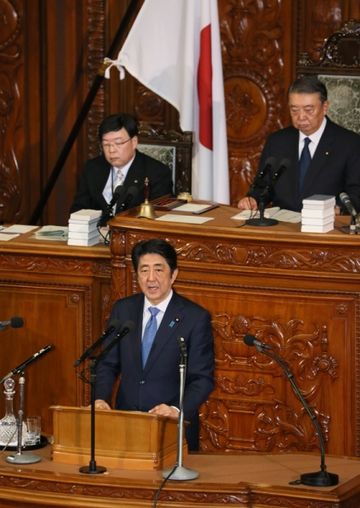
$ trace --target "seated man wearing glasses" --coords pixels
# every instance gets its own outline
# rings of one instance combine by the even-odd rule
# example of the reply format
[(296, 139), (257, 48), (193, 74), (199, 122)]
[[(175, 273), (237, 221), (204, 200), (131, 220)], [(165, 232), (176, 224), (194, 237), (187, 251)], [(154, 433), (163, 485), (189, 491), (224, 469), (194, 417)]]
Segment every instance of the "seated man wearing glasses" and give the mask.
[[(171, 193), (173, 188), (171, 172), (167, 166), (137, 150), (138, 138), (138, 124), (134, 117), (128, 114), (113, 114), (104, 119), (99, 127), (99, 135), (101, 154), (97, 157), (87, 161), (71, 208), (70, 213), (83, 209), (101, 210), (106, 213), (110, 205), (114, 205), (114, 213), (140, 205), (147, 196), (151, 200)], [(148, 195), (145, 196), (144, 187), (145, 178), (148, 182)]]

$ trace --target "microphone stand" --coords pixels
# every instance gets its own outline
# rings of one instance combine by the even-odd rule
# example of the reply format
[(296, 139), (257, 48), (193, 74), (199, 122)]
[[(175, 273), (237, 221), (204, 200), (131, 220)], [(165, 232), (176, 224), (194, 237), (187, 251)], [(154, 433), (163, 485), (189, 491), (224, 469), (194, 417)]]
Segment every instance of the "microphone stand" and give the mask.
[(180, 376), (180, 385), (179, 408), (178, 429), (177, 458), (175, 466), (171, 469), (165, 470), (162, 475), (164, 478), (172, 480), (190, 480), (198, 478), (199, 474), (198, 472), (187, 468), (183, 466), (183, 438), (184, 420), (183, 399), (185, 383), (186, 366), (187, 360), (187, 353), (181, 348), (179, 368)]
[(309, 405), (303, 396), (287, 363), (284, 359), (273, 351), (266, 349), (260, 344), (256, 344), (256, 349), (260, 352), (272, 359), (282, 368), (286, 376), (290, 382), (294, 392), (302, 404), (309, 416), (315, 428), (319, 440), (321, 455), (320, 471), (316, 472), (300, 474), (300, 479), (292, 483), (301, 484), (309, 486), (316, 486), (321, 487), (337, 485), (339, 481), (338, 475), (327, 472), (325, 462), (325, 446), (323, 434), (318, 420), (316, 414)]
[(349, 235), (359, 234), (360, 230), (360, 225), (358, 220), (358, 216), (353, 216), (355, 215), (351, 214), (351, 221), (349, 226), (344, 226), (339, 229), (344, 233), (351, 234)]
[(90, 414), (90, 460), (88, 466), (83, 466), (79, 468), (79, 472), (89, 474), (100, 474), (106, 472), (106, 468), (102, 466), (97, 466), (95, 458), (95, 392), (96, 374), (96, 370), (97, 358), (92, 357), (94, 358), (90, 358), (91, 361), (90, 366), (90, 395), (91, 399), (90, 404), (91, 409)]
[(254, 218), (246, 220), (246, 224), (254, 226), (260, 226), (265, 227), (272, 226), (278, 224), (278, 220), (270, 218), (266, 218), (264, 217), (265, 205), (265, 199), (269, 192), (269, 190), (268, 185), (263, 191), (260, 196), (258, 200), (258, 202), (259, 218)]
[(91, 362), (90, 365), (90, 407), (91, 408), (90, 415), (90, 458), (89, 465), (80, 467), (78, 472), (89, 474), (100, 474), (105, 472), (106, 468), (102, 466), (97, 466), (95, 458), (95, 395), (96, 373), (96, 367), (99, 360), (107, 354), (115, 345), (115, 344), (127, 334), (133, 326), (133, 322), (126, 322), (127, 326), (124, 326), (109, 343), (97, 357), (90, 357)]
[(25, 464), (36, 463), (40, 461), (41, 457), (37, 455), (28, 454), (24, 455), (22, 452), (22, 442), (23, 426), (24, 404), (24, 391), (25, 381), (24, 372), (21, 372), (19, 379), (19, 406), (17, 424), (17, 435), (18, 437), (17, 452), (15, 455), (11, 455), (6, 457), (6, 461), (10, 463), (17, 464)]

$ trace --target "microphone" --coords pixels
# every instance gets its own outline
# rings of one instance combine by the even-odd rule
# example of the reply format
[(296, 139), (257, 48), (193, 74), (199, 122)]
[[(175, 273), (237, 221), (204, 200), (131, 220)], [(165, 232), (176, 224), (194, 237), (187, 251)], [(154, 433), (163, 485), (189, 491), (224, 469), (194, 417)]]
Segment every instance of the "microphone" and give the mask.
[(123, 185), (124, 184), (121, 184), (116, 187), (114, 191), (113, 196), (108, 206), (109, 209), (112, 210), (113, 206), (116, 205), (120, 198), (124, 193), (125, 189)]
[(13, 317), (9, 319), (11, 320), (4, 321), (0, 321), (0, 331), (4, 330), (5, 328), (9, 326), (13, 328), (20, 328), (24, 325), (24, 321), (23, 318), (19, 317)]
[(290, 160), (286, 158), (285, 158), (281, 160), (281, 161), (278, 168), (275, 171), (272, 176), (272, 181), (274, 182), (278, 181), (277, 180), (285, 170), (289, 168), (291, 164)]
[(294, 376), (285, 360), (265, 344), (259, 341), (253, 335), (246, 335), (244, 338), (244, 343), (250, 346), (255, 345), (258, 351), (264, 354), (273, 360), (282, 368), (292, 387), (295, 394), (300, 401), (303, 407), (308, 414), (314, 426), (317, 435), (319, 439), (319, 443), (321, 456), (321, 470), (317, 472), (301, 474), (300, 479), (290, 483), (321, 487), (337, 485), (339, 480), (338, 475), (327, 472), (325, 462), (325, 445), (323, 433), (315, 412), (309, 405), (304, 397), (295, 380)]
[[(253, 191), (253, 196), (257, 202), (259, 213), (259, 218), (251, 218), (246, 221), (246, 224), (257, 226), (272, 226), (278, 223), (277, 220), (270, 218), (265, 218), (264, 214), (266, 202), (270, 200), (272, 187), (275, 180), (273, 175), (271, 178), (264, 178), (269, 172), (273, 173), (273, 168), (276, 167), (276, 159), (273, 155), (266, 159), (263, 169), (258, 172), (252, 185), (250, 190)], [(283, 160), (281, 165), (285, 168)], [(280, 166), (278, 172), (279, 175)]]
[(342, 203), (346, 208), (349, 214), (353, 217), (357, 217), (357, 212), (352, 203), (347, 193), (343, 192), (342, 191), (339, 195), (340, 200)]
[(251, 335), (245, 335), (243, 340), (246, 345), (249, 346), (254, 346), (260, 351), (264, 349), (271, 350), (272, 350), (272, 347), (271, 346), (256, 339), (255, 336)]
[(178, 337), (178, 342), (180, 350), (182, 360), (181, 360), (183, 364), (186, 360), (187, 356), (187, 349), (185, 339), (182, 337)]
[(107, 354), (116, 344), (119, 341), (131, 331), (135, 327), (135, 323), (133, 321), (129, 320), (125, 322), (123, 326), (117, 334), (101, 352), (97, 357), (95, 360), (96, 365), (100, 360), (100, 359), (107, 355)]
[(80, 365), (84, 360), (88, 358), (91, 354), (103, 341), (108, 336), (115, 331), (117, 331), (120, 327), (120, 321), (116, 319), (115, 319), (111, 321), (109, 326), (103, 333), (90, 347), (86, 349), (83, 353), (74, 363), (74, 367), (76, 367)]
[(258, 172), (255, 179), (255, 184), (257, 183), (256, 180), (260, 179), (260, 180), (264, 178), (264, 177), (269, 171), (273, 169), (273, 168), (276, 164), (276, 158), (273, 156), (269, 156), (265, 161), (265, 163), (263, 169)]
[(26, 360), (22, 363), (13, 369), (0, 380), (0, 384), (4, 382), (5, 380), (14, 375), (21, 373), (26, 367), (39, 358), (55, 347), (51, 344), (50, 344), (41, 349)]
[(111, 201), (108, 204), (105, 211), (104, 210), (97, 224), (97, 227), (101, 227), (106, 225), (107, 221), (112, 217), (113, 217), (113, 208), (122, 196), (123, 195), (125, 190), (123, 184), (119, 185), (115, 188)]
[(118, 204), (116, 208), (116, 213), (122, 212), (128, 208), (133, 198), (137, 196), (139, 192), (139, 189), (135, 186), (131, 186), (127, 191), (125, 196), (122, 200), (122, 202), (119, 198), (118, 203)]

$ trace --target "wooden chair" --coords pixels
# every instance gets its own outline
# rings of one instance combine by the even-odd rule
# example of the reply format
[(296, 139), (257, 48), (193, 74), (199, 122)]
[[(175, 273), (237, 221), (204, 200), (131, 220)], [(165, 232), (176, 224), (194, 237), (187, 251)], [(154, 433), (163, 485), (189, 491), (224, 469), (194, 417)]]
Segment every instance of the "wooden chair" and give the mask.
[(151, 126), (144, 123), (140, 122), (139, 129), (139, 142), (138, 149), (169, 166), (172, 172), (174, 184), (174, 193), (177, 195), (182, 192), (191, 192), (191, 171), (192, 149), (192, 132), (186, 132), (182, 133), (172, 130), (166, 130)]
[(351, 20), (344, 25), (340, 31), (334, 33), (326, 39), (321, 52), (321, 59), (317, 62), (313, 62), (307, 53), (301, 54), (297, 67), (297, 74), (317, 74), (320, 80), (327, 86), (330, 106), (329, 109), (329, 117), (335, 122), (360, 134), (360, 21)]

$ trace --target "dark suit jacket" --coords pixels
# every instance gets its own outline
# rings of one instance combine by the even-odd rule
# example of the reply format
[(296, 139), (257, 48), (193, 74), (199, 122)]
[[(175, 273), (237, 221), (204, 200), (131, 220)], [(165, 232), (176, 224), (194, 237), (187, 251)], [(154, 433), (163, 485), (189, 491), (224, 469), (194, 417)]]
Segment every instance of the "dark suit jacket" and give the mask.
[[(97, 366), (95, 397), (111, 402), (113, 386), (117, 376), (121, 373), (121, 382), (116, 398), (116, 409), (147, 411), (159, 403), (163, 403), (179, 407), (179, 367), (180, 353), (178, 338), (183, 337), (186, 342), (188, 354), (186, 380), (183, 403), (185, 420), (196, 421), (199, 406), (206, 400), (214, 385), (213, 377), (214, 361), (213, 341), (210, 316), (207, 310), (174, 292), (158, 330), (144, 370), (142, 366), (141, 353), (142, 322), (144, 299), (144, 294), (136, 294), (117, 301), (112, 310), (110, 321), (116, 319), (123, 323), (129, 319), (135, 323), (135, 328), (117, 344)], [(188, 441), (197, 442), (197, 437), (192, 432), (191, 427), (187, 435)], [(196, 449), (196, 444), (189, 448)]]
[[(313, 157), (309, 168), (306, 174), (302, 193), (300, 194), (298, 186), (298, 153), (299, 131), (293, 127), (288, 127), (271, 134), (266, 141), (260, 160), (259, 171), (263, 168), (268, 157), (272, 156), (276, 158), (278, 163), (285, 158), (290, 161), (290, 166), (283, 172), (275, 183), (267, 201), (281, 208), (300, 211), (302, 207), (302, 199), (315, 194), (333, 195), (337, 197), (337, 203), (340, 204), (338, 199), (339, 193), (344, 192), (348, 194), (355, 208), (360, 212), (360, 135), (341, 127), (327, 119), (327, 124)], [(259, 189), (250, 189), (248, 196), (258, 197)], [(272, 175), (270, 171), (267, 176), (269, 184)]]
[[(125, 198), (127, 189), (135, 186), (139, 191), (129, 202), (127, 208), (138, 206), (144, 201), (144, 183), (145, 177), (149, 177), (150, 200), (155, 199), (161, 196), (172, 193), (172, 178), (170, 169), (165, 165), (158, 161), (136, 150), (136, 155), (134, 160), (130, 167), (123, 185), (124, 189), (123, 195)], [(102, 194), (104, 188), (110, 173), (111, 166), (102, 155), (86, 162), (84, 170), (81, 176), (77, 192), (70, 210), (70, 213), (83, 209), (107, 210), (107, 203)]]

